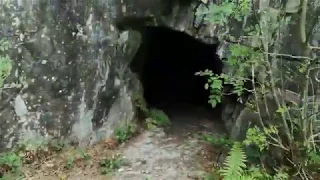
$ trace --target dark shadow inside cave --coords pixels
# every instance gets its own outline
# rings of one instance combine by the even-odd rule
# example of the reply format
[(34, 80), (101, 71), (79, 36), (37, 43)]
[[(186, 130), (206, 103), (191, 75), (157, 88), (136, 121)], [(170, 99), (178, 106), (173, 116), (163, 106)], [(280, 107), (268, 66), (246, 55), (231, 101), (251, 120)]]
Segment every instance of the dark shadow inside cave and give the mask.
[(196, 119), (203, 120), (219, 120), (221, 115), (218, 107), (213, 109), (208, 102), (209, 92), (204, 87), (207, 80), (204, 77), (196, 76), (195, 73), (201, 70), (211, 69), (216, 75), (222, 73), (222, 62), (216, 53), (217, 48), (217, 44), (207, 44), (183, 32), (177, 31), (164, 27), (150, 27), (144, 27), (140, 33), (142, 34), (142, 40), (139, 48), (135, 56), (130, 65), (131, 70), (138, 74), (144, 89), (144, 97), (149, 108), (155, 108), (163, 110), (169, 117), (171, 121), (178, 121), (185, 124), (187, 121), (194, 122), (201, 122)]

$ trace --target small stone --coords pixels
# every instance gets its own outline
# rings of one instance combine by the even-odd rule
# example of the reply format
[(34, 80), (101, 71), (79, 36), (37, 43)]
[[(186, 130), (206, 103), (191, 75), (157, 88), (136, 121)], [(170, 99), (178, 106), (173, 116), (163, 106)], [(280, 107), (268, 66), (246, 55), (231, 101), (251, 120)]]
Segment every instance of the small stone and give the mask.
[(51, 168), (55, 166), (55, 164), (51, 163), (47, 163), (46, 166)]
[(122, 168), (118, 169), (118, 172), (123, 172), (124, 170), (125, 169)]
[(190, 154), (192, 153), (188, 150), (187, 150), (183, 153), (186, 155)]

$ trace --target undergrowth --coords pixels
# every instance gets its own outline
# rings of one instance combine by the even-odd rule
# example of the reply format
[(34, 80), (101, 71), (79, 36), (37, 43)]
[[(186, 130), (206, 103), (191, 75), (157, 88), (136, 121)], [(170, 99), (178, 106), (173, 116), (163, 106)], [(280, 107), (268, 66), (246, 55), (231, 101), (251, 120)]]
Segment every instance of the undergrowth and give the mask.
[(115, 134), (114, 132), (116, 140), (120, 143), (124, 143), (125, 142), (135, 135), (137, 132), (137, 128), (138, 128), (136, 124), (133, 123), (129, 123), (129, 124), (122, 127), (116, 128), (115, 130)]
[(153, 108), (149, 109), (144, 99), (141, 95), (136, 95), (135, 98), (135, 104), (137, 107), (142, 113), (145, 119), (145, 124), (147, 129), (153, 129), (157, 127), (166, 127), (170, 125), (171, 123), (169, 118), (163, 110)]
[[(320, 140), (319, 125), (319, 106), (317, 90), (320, 82), (311, 79), (319, 74), (319, 59), (316, 54), (320, 47), (312, 47), (307, 37), (311, 38), (311, 31), (315, 26), (308, 30), (306, 24), (310, 20), (318, 21), (318, 16), (307, 16), (308, 10), (313, 11), (315, 1), (300, 1), (296, 0), (263, 4), (258, 5), (249, 0), (235, 1), (224, 1), (203, 7), (198, 15), (206, 15), (205, 22), (218, 25), (227, 32), (233, 31), (230, 25), (237, 21), (243, 23), (240, 35), (234, 38), (229, 32), (220, 37), (220, 42), (228, 42), (225, 65), (225, 71), (220, 75), (214, 74), (209, 70), (195, 74), (208, 77), (208, 82), (205, 86), (211, 93), (208, 101), (214, 106), (231, 96), (237, 98), (236, 103), (242, 104), (251, 116), (238, 124), (239, 129), (246, 127), (246, 136), (243, 141), (240, 132), (236, 138), (241, 137), (241, 141), (235, 141), (231, 143), (214, 140), (207, 137), (205, 140), (215, 144), (225, 144), (232, 147), (222, 167), (218, 172), (222, 178), (227, 180), (246, 179), (282, 179), (292, 179), (297, 178), (305, 180), (312, 179), (319, 179), (320, 160), (319, 145)], [(300, 45), (299, 57), (291, 54), (281, 54), (283, 46), (284, 30), (294, 24), (298, 25), (294, 26), (300, 30), (297, 39)], [(301, 87), (293, 90), (286, 89), (285, 83)], [(248, 89), (247, 82), (253, 86)], [(234, 124), (238, 123), (236, 118)], [(298, 64), (290, 64), (294, 62)]]
[(31, 141), (25, 142), (23, 143), (19, 142), (17, 146), (11, 151), (0, 154), (0, 179), (8, 179), (12, 180), (12, 178), (17, 179), (22, 178), (23, 174), (22, 169), (23, 165), (30, 165), (36, 162), (38, 162), (48, 157), (61, 152), (64, 148), (65, 143), (63, 143), (57, 140), (53, 140), (49, 141), (41, 141), (43, 142)]
[(116, 170), (117, 170), (123, 165), (124, 161), (121, 156), (120, 154), (117, 154), (115, 155), (110, 158), (104, 158), (104, 159), (100, 161), (100, 165), (102, 169), (102, 174), (107, 175), (115, 171)]
[[(80, 147), (71, 146), (64, 142), (56, 141), (52, 141), (48, 142), (39, 142), (35, 143), (30, 142), (26, 144), (21, 143), (12, 151), (0, 154), (0, 180), (12, 180), (25, 179), (26, 177), (25, 171), (31, 168), (35, 167), (42, 164), (48, 160), (55, 160), (53, 161), (47, 161), (53, 163), (57, 163), (55, 169), (56, 171), (67, 172), (71, 170), (76, 167), (88, 167), (92, 168), (94, 165), (99, 170), (102, 175), (110, 175), (117, 170), (126, 163), (125, 159), (120, 154), (113, 150), (108, 151), (108, 142), (104, 142), (98, 144), (99, 147), (104, 147), (103, 152), (99, 152), (99, 155), (94, 155), (94, 148), (88, 148), (84, 149)], [(60, 179), (64, 179), (66, 178), (61, 176)]]

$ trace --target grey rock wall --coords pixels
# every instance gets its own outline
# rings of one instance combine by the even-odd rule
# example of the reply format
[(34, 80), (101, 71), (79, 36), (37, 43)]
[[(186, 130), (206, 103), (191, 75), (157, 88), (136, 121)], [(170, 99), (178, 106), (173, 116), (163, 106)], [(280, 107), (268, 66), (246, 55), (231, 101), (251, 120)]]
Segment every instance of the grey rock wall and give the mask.
[(12, 148), (18, 141), (25, 142), (30, 140), (37, 141), (44, 141), (53, 137), (60, 137), (85, 144), (89, 144), (112, 134), (114, 128), (120, 123), (132, 120), (134, 115), (134, 109), (131, 96), (132, 92), (136, 90), (133, 86), (135, 80), (133, 75), (128, 70), (127, 65), (130, 60), (126, 52), (130, 47), (125, 47), (117, 42), (118, 33), (112, 25), (112, 18), (115, 17), (122, 5), (120, 1), (65, 1), (61, 0), (41, 1), (26, 1), (14, 0), (12, 1), (1, 1), (1, 12), (5, 15), (0, 17), (1, 27), (1, 39), (5, 38), (12, 46), (7, 53), (9, 53), (13, 63), (13, 68), (1, 93), (0, 124), (0, 149)]
[(186, 8), (181, 8), (171, 1), (163, 0), (143, 1), (125, 0), (121, 1), (111, 0), (78, 1), (54, 0), (47, 1), (43, 0), (27, 1), (14, 0), (6, 1), (2, 0), (1, 4), (0, 29), (0, 38), (9, 42), (11, 46), (8, 51), (2, 53), (10, 55), (13, 65), (10, 75), (6, 79), (0, 95), (0, 147), (0, 151), (12, 148), (18, 143), (44, 142), (56, 137), (78, 143), (82, 145), (88, 145), (111, 135), (116, 127), (133, 119), (135, 114), (135, 108), (133, 101), (135, 93), (141, 93), (141, 86), (135, 75), (129, 70), (128, 65), (139, 45), (139, 35), (135, 32), (127, 32), (119, 33), (112, 23), (123, 16), (152, 16), (164, 19), (168, 26), (182, 28), (189, 26), (191, 21), (184, 22), (193, 12)]

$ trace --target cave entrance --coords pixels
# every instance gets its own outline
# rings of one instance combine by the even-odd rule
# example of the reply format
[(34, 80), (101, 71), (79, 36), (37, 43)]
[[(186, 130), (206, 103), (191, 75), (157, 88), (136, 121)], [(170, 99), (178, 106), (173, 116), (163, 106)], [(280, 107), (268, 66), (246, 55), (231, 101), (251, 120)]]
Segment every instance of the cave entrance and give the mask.
[(143, 86), (144, 92), (144, 97), (149, 108), (156, 108), (164, 111), (169, 116), (170, 120), (183, 123), (200, 121), (197, 120), (219, 120), (221, 111), (217, 108), (213, 109), (208, 102), (209, 91), (204, 88), (206, 81), (205, 77), (196, 76), (195, 73), (199, 71), (208, 69), (216, 73), (222, 73), (222, 62), (216, 52), (217, 48), (217, 44), (208, 44), (196, 39), (188, 34), (168, 28), (160, 27), (145, 27), (142, 33), (142, 40), (139, 48), (134, 58), (131, 63), (130, 67), (133, 72), (137, 73)]

